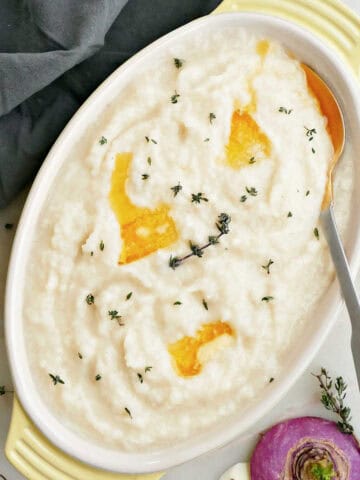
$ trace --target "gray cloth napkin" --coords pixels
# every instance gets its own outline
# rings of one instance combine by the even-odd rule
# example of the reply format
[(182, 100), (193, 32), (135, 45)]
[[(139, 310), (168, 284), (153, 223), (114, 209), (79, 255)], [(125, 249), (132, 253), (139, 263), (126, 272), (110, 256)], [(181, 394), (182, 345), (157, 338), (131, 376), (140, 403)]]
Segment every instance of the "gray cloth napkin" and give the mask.
[(219, 4), (219, 0), (1, 0), (0, 5), (0, 208), (5, 206), (35, 175), (49, 149), (69, 119), (89, 95), (114, 69), (139, 50), (157, 38), (193, 19), (209, 13)]

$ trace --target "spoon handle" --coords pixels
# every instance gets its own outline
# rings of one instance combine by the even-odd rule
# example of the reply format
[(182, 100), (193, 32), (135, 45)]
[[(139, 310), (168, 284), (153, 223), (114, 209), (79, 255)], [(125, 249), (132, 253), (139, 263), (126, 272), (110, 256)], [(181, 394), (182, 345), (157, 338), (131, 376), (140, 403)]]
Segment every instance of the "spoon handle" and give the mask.
[(332, 202), (329, 207), (322, 211), (320, 217), (324, 233), (328, 243), (332, 258), (337, 274), (338, 279), (349, 315), (351, 320), (352, 328), (352, 337), (351, 344), (358, 381), (360, 385), (360, 304), (351, 275), (348, 263), (340, 237), (337, 229)]

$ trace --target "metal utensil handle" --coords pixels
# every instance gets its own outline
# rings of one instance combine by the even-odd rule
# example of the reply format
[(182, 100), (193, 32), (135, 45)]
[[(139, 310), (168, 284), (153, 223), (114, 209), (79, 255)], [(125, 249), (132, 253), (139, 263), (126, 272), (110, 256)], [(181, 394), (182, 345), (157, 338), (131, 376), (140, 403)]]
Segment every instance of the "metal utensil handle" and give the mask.
[(358, 296), (352, 279), (350, 270), (346, 256), (336, 225), (332, 203), (328, 208), (322, 211), (320, 216), (324, 233), (328, 243), (335, 268), (347, 309), (352, 325), (352, 350), (358, 379), (360, 379), (360, 305)]

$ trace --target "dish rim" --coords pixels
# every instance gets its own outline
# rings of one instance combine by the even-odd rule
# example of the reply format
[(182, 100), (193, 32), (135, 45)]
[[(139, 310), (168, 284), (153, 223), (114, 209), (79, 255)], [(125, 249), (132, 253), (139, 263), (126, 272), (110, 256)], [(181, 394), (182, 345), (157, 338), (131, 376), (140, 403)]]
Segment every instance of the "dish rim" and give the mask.
[[(277, 27), (315, 46), (336, 70), (342, 82), (354, 101), (354, 110), (360, 126), (360, 102), (352, 73), (330, 48), (310, 32), (293, 23), (271, 15), (254, 13), (231, 12), (204, 17), (193, 21), (160, 38), (142, 50), (114, 71), (93, 93), (83, 104), (68, 123), (49, 152), (34, 182), (25, 204), (17, 230), (10, 259), (5, 296), (5, 327), (7, 351), (11, 370), (17, 394), (22, 405), (39, 430), (55, 445), (69, 455), (95, 467), (121, 473), (148, 473), (163, 470), (192, 459), (227, 444), (265, 415), (287, 392), (308, 365), (322, 344), (334, 322), (342, 304), (339, 290), (333, 281), (332, 289), (334, 293), (328, 318), (323, 315), (321, 326), (283, 378), (273, 384), (268, 396), (251, 408), (246, 417), (237, 414), (237, 420), (226, 427), (214, 428), (199, 437), (197, 442), (190, 440), (160, 451), (143, 454), (119, 453), (108, 448), (102, 448), (86, 441), (73, 431), (62, 425), (58, 419), (48, 411), (42, 411), (38, 407), (47, 403), (40, 402), (33, 384), (23, 373), (24, 366), (28, 367), (25, 350), (21, 352), (18, 326), (22, 324), (21, 315), (17, 315), (19, 299), (18, 279), (24, 277), (27, 263), (23, 258), (28, 258), (30, 252), (28, 231), (35, 231), (31, 219), (41, 212), (51, 186), (66, 158), (60, 162), (62, 146), (67, 143), (72, 143), (76, 127), (90, 111), (96, 109), (96, 105), (106, 92), (129, 76), (159, 49), (165, 49), (180, 37), (195, 31), (204, 25), (212, 24), (227, 25), (233, 22), (241, 26), (253, 23), (273, 28)], [(357, 234), (348, 260), (353, 270), (357, 270), (360, 263), (360, 242), (359, 225), (356, 225)]]

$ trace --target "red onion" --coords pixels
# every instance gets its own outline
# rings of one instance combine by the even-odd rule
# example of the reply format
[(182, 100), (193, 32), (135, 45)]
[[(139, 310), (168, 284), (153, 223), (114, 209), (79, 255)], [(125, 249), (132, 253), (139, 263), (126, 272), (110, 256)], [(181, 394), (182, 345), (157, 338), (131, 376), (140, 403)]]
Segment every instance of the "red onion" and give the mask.
[(301, 417), (282, 422), (269, 429), (260, 440), (253, 453), (250, 466), (251, 480), (360, 480), (360, 446), (354, 436), (346, 434), (340, 432), (336, 423), (317, 417)]

